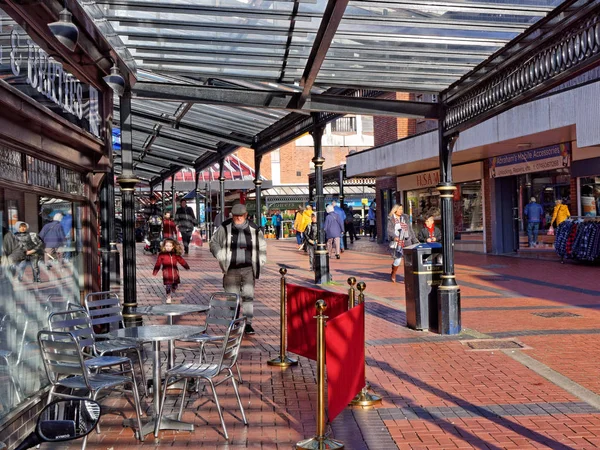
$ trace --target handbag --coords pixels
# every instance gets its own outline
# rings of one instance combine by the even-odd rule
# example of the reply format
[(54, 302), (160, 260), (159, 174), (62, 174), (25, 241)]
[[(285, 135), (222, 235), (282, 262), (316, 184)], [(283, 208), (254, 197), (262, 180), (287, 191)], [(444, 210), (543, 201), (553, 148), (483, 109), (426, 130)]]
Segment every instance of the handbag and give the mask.
[(548, 237), (549, 236), (553, 236), (555, 235), (555, 231), (553, 227), (551, 225), (547, 232)]

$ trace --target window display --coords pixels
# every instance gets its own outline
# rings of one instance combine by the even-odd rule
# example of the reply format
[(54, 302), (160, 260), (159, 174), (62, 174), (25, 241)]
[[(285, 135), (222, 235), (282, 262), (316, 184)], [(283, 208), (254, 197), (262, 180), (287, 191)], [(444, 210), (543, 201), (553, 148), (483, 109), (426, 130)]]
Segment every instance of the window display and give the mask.
[(600, 176), (598, 177), (592, 177), (580, 178), (580, 191), (581, 215), (585, 217), (595, 217), (600, 216)]

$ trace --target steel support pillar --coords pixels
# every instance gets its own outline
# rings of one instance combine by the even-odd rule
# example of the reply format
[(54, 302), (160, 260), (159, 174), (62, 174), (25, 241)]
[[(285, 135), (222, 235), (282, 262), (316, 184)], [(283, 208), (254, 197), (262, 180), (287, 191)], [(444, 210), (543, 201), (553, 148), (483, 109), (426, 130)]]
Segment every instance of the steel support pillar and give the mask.
[(104, 178), (100, 187), (99, 199), (100, 203), (100, 246), (101, 268), (101, 291), (110, 291), (110, 283), (111, 279), (110, 274), (110, 264), (109, 243), (110, 239), (109, 228), (109, 224), (111, 220), (109, 216), (108, 182), (107, 181), (110, 174), (109, 172)]
[(212, 237), (212, 190), (211, 183), (209, 180), (206, 185), (206, 210), (205, 208), (206, 213), (206, 217), (205, 221), (207, 225), (207, 236), (209, 241)]
[[(164, 179), (162, 179), (161, 184), (161, 213), (162, 217), (164, 217), (165, 211), (165, 183)], [(172, 220), (174, 220), (174, 212), (172, 212), (171, 217)]]
[(171, 177), (171, 185), (172, 205), (172, 210), (171, 214), (173, 219), (174, 219), (176, 210), (177, 210), (176, 202), (175, 185), (175, 177), (173, 174)]
[(255, 178), (254, 182), (255, 186), (255, 193), (256, 203), (255, 201), (256, 209), (256, 223), (262, 231), (261, 222), (262, 224), (262, 198), (261, 187), (262, 183), (261, 176), (261, 172), (260, 168), (262, 159), (262, 155), (257, 155), (255, 152)]
[(120, 255), (117, 246), (117, 240), (115, 225), (115, 187), (114, 166), (104, 179), (107, 185), (107, 198), (108, 218), (109, 218), (107, 226), (109, 242), (110, 275), (110, 280), (111, 286), (118, 286), (121, 284), (120, 263)]
[(329, 268), (329, 257), (326, 246), (326, 242), (324, 229), (325, 211), (325, 200), (323, 190), (323, 167), (325, 160), (322, 155), (322, 138), (324, 130), (324, 126), (317, 126), (310, 132), (314, 141), (314, 158), (312, 159), (315, 169), (315, 179), (317, 226), (317, 245), (315, 251), (314, 270), (315, 268), (315, 284), (329, 283), (331, 279)]
[(200, 174), (196, 169), (195, 172), (195, 189), (194, 187), (195, 197), (196, 213), (197, 225), (200, 235), (202, 234), (201, 231), (201, 226), (200, 205), (200, 196), (198, 187), (199, 185), (199, 180)]
[[(339, 173), (338, 183), (339, 187), (339, 207), (343, 209), (344, 201), (344, 186), (343, 186), (345, 175), (345, 166), (340, 166)], [(343, 241), (343, 248), (347, 250), (348, 248), (347, 240), (347, 236), (345, 228), (345, 223), (344, 226), (344, 232), (342, 237)]]
[(219, 200), (221, 219), (221, 223), (225, 221), (227, 217), (225, 209), (225, 185), (224, 166), (225, 161), (223, 157), (219, 162)]
[(133, 172), (131, 94), (128, 89), (120, 99), (121, 152), (122, 158), (122, 173), (117, 180), (122, 193), (123, 250), (123, 313), (126, 325), (133, 326), (141, 322), (141, 318), (132, 313), (132, 309), (137, 306), (136, 285), (136, 253), (135, 230), (135, 186), (140, 182)]
[(443, 271), (441, 284), (438, 288), (438, 333), (446, 335), (452, 335), (460, 333), (461, 329), (460, 289), (456, 281), (454, 269), (454, 208), (453, 203), (456, 187), (452, 181), (452, 152), (458, 135), (445, 136), (440, 120), (439, 138), (440, 184), (436, 187), (440, 194), (443, 240)]

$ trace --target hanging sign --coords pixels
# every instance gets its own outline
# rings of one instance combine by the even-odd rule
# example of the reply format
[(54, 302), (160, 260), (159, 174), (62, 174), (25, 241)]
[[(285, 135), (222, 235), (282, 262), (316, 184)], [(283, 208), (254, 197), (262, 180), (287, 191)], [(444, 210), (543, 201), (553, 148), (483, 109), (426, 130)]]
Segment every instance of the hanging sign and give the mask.
[(490, 167), (490, 178), (494, 178), (518, 175), (529, 173), (553, 170), (568, 167), (570, 164), (571, 147), (570, 143), (565, 143), (537, 149), (533, 149), (511, 154), (494, 157), (489, 159)]

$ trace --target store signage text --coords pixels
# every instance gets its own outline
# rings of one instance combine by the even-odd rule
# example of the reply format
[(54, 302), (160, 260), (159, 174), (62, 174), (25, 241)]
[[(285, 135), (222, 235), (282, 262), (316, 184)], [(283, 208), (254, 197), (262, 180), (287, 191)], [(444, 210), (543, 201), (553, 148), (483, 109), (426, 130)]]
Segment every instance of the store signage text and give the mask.
[(528, 173), (553, 170), (570, 166), (570, 143), (565, 143), (537, 149), (528, 150), (521, 152), (490, 158), (490, 177), (493, 178), (518, 175)]
[(436, 170), (415, 175), (416, 179), (417, 187), (420, 188), (432, 187), (437, 186), (440, 182), (440, 176), (439, 171)]
[[(29, 85), (65, 111), (82, 120), (84, 115), (83, 84), (71, 74), (64, 70), (62, 65), (51, 57), (42, 49), (35, 45), (28, 38), (26, 48), (21, 42), (21, 36), (14, 28), (11, 33), (10, 65), (13, 75), (20, 76), (26, 65), (27, 75), (26, 81)], [(89, 85), (89, 109), (88, 113), (89, 131), (99, 138), (101, 121), (99, 112), (98, 91)], [(28, 50), (23, 51), (24, 47)]]

